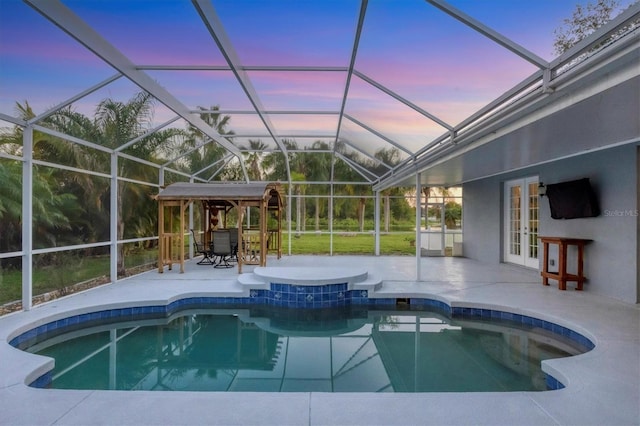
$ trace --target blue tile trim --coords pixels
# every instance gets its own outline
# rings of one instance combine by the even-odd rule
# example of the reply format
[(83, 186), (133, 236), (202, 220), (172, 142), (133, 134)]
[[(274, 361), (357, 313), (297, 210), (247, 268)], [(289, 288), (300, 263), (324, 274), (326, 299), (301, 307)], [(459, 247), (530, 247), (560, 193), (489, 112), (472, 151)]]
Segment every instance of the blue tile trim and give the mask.
[[(368, 290), (348, 290), (348, 283), (331, 284), (320, 286), (302, 286), (290, 284), (271, 283), (269, 290), (257, 289), (250, 290), (250, 297), (195, 297), (176, 300), (166, 305), (131, 307), (99, 311), (72, 316), (47, 323), (29, 330), (13, 338), (9, 343), (16, 348), (26, 348), (45, 334), (59, 333), (89, 325), (93, 322), (118, 321), (148, 317), (168, 316), (180, 310), (199, 307), (218, 306), (260, 305), (310, 309), (319, 308), (328, 308), (353, 305), (362, 306), (395, 306), (396, 298), (369, 298)], [(492, 319), (514, 322), (521, 325), (540, 328), (567, 338), (590, 350), (595, 347), (594, 343), (582, 334), (563, 326), (533, 317), (502, 311), (470, 307), (453, 307), (442, 301), (425, 298), (409, 298), (409, 305), (411, 310), (435, 309), (450, 317)], [(46, 387), (51, 380), (50, 373), (46, 373), (31, 384), (35, 387)], [(550, 390), (564, 388), (563, 384), (551, 376), (546, 375), (547, 386)]]
[(52, 375), (51, 371), (49, 371), (41, 376), (35, 380), (30, 384), (29, 385), (30, 387), (39, 388), (47, 388), (50, 386), (52, 379)]
[(595, 345), (592, 341), (583, 335), (568, 328), (554, 323), (528, 316), (502, 311), (465, 307), (454, 307), (452, 310), (452, 317), (471, 318), (489, 318), (514, 322), (524, 326), (537, 327), (568, 338), (589, 350), (593, 349)]
[(563, 389), (565, 386), (559, 381), (552, 376), (546, 373), (545, 372), (545, 377), (546, 385), (548, 390), (556, 390)]
[(263, 303), (270, 306), (276, 306), (294, 308), (327, 308), (345, 306), (351, 305), (354, 298), (357, 299), (356, 303), (361, 303), (363, 298), (361, 291), (348, 290), (348, 283), (331, 284), (316, 286), (309, 286), (278, 283), (270, 283), (270, 289), (255, 295), (256, 298), (262, 299)]

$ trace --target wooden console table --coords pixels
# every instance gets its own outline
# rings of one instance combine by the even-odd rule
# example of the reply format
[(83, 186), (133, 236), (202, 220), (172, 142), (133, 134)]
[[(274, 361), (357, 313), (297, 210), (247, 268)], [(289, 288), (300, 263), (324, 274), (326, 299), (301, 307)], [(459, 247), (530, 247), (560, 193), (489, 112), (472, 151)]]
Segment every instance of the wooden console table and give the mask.
[[(543, 285), (549, 285), (548, 279), (553, 279), (558, 281), (558, 288), (561, 290), (566, 290), (566, 285), (567, 281), (575, 281), (577, 284), (576, 290), (582, 290), (584, 282), (586, 278), (583, 274), (583, 264), (584, 246), (592, 240), (584, 239), (557, 237), (552, 237), (540, 236), (538, 237), (543, 244), (543, 268), (541, 272), (542, 280)], [(577, 274), (570, 274), (566, 272), (567, 264), (567, 248), (571, 245), (576, 245), (578, 250), (577, 269)], [(558, 272), (549, 272), (549, 244), (554, 244), (558, 245)]]

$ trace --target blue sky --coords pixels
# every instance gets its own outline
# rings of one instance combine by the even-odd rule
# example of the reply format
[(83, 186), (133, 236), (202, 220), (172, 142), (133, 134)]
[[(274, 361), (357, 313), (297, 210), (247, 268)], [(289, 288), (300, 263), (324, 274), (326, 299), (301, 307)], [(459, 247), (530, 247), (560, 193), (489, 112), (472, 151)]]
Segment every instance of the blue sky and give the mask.
[[(453, 126), (534, 72), (535, 67), (455, 20), (422, 0), (370, 0), (356, 61), (357, 70)], [(292, 66), (348, 66), (360, 4), (357, 0), (213, 0), (214, 6), (243, 65)], [(20, 0), (0, 0), (0, 113), (14, 115), (14, 103), (28, 101), (38, 113), (115, 74), (114, 70)], [(135, 63), (143, 65), (226, 65), (225, 61), (189, 0), (66, 0), (65, 4)], [(577, 0), (450, 0), (450, 4), (508, 37), (546, 60), (553, 60), (553, 31), (572, 14)], [(249, 75), (264, 107), (276, 110), (339, 110), (346, 80), (346, 73), (250, 71)], [(411, 146), (442, 133), (442, 128), (359, 79), (353, 78), (347, 109), (349, 113), (387, 133), (406, 138)], [(232, 74), (226, 71), (148, 71), (150, 75), (189, 107), (220, 105), (224, 109), (251, 109), (251, 105)], [(281, 133), (335, 131), (336, 119), (330, 116), (274, 117)], [(75, 104), (80, 111), (90, 115), (97, 102), (105, 97), (129, 99), (138, 89), (123, 78)], [(237, 115), (232, 118), (232, 127), (239, 132), (261, 132), (261, 123), (254, 117)], [(157, 113), (158, 122), (171, 116), (171, 112), (159, 107)]]

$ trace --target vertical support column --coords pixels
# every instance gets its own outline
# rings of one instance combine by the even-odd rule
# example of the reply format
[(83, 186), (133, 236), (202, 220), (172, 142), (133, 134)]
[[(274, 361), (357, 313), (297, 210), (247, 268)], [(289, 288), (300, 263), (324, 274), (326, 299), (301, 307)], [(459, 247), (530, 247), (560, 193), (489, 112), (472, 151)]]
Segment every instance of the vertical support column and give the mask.
[(288, 195), (287, 212), (287, 216), (288, 238), (288, 255), (291, 256), (292, 231), (291, 226), (291, 211), (292, 197), (291, 186), (292, 188), (291, 182), (289, 182), (288, 189)]
[(118, 201), (118, 157), (115, 151), (111, 153), (111, 170), (110, 193), (110, 276), (111, 282), (115, 283), (118, 279), (117, 273), (118, 261)]
[[(164, 270), (165, 247), (164, 242), (164, 203), (162, 200), (158, 200), (158, 266), (158, 272), (163, 274)], [(159, 188), (161, 191), (164, 187), (164, 174), (165, 168), (160, 166), (159, 173)]]
[[(189, 204), (188, 231), (194, 229), (194, 202), (190, 202)], [(189, 259), (193, 259), (195, 254), (194, 251), (194, 244), (193, 233), (189, 231), (188, 235), (189, 245), (188, 253)], [(190, 178), (190, 183), (194, 183), (193, 177)], [(225, 222), (226, 220), (226, 213), (225, 215)]]
[(415, 244), (416, 254), (415, 252), (416, 260), (416, 280), (420, 280), (421, 274), (421, 209), (422, 205), (421, 196), (421, 173), (417, 173), (416, 176), (416, 225)]
[(443, 188), (441, 206), (440, 205), (441, 212), (441, 227), (440, 225), (441, 231), (440, 235), (441, 243), (441, 255), (444, 256), (446, 255), (446, 222), (445, 218), (446, 214), (445, 210), (446, 206), (446, 196), (447, 192)]
[(375, 192), (374, 223), (375, 245), (374, 255), (379, 256), (380, 254), (380, 214), (381, 198), (381, 194), (380, 190)]
[(22, 276), (22, 309), (27, 311), (31, 309), (32, 305), (33, 279), (33, 256), (32, 252), (33, 248), (33, 127), (27, 126), (23, 132), (23, 157), (22, 180)]
[(335, 162), (335, 154), (332, 158), (331, 167), (331, 173), (330, 194), (328, 212), (329, 216), (328, 221), (329, 219), (329, 225), (330, 247), (330, 255), (333, 255), (333, 225), (334, 203), (334, 184)]

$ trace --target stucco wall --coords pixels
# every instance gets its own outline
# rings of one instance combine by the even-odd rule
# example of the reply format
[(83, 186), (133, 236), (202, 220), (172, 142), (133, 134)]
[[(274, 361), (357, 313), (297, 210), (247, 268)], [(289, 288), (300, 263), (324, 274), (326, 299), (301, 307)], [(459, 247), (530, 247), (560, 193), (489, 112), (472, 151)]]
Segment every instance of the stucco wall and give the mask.
[[(638, 268), (638, 256), (637, 237), (638, 233), (637, 154), (637, 145), (629, 145), (558, 161), (508, 174), (467, 183), (464, 187), (464, 253), (466, 257), (488, 262), (501, 262), (503, 258), (502, 244), (503, 228), (503, 183), (511, 179), (538, 175), (542, 182), (549, 184), (588, 177), (598, 196), (602, 213), (598, 217), (567, 220), (555, 220), (550, 217), (549, 205), (546, 197), (541, 200), (539, 235), (575, 237), (594, 240), (586, 247), (585, 274), (588, 279), (585, 290), (628, 302), (639, 303), (637, 272)], [(570, 270), (576, 266), (573, 260), (569, 265)], [(554, 250), (552, 258), (558, 258)]]

